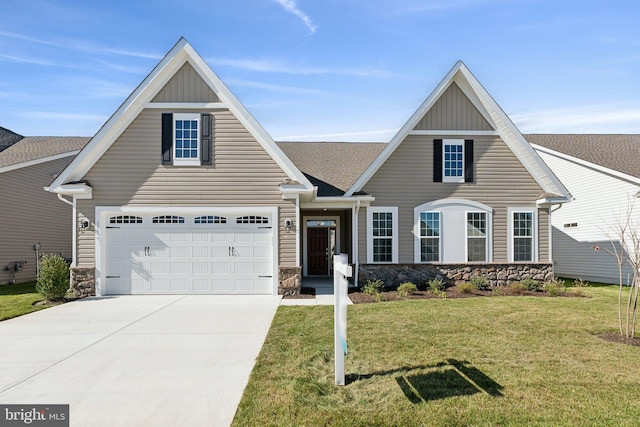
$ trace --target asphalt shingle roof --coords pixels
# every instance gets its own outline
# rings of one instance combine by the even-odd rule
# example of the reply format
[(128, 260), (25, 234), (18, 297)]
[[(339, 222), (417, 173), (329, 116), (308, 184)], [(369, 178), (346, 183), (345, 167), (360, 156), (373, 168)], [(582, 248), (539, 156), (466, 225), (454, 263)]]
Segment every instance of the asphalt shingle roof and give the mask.
[(577, 158), (635, 177), (640, 178), (640, 135), (636, 134), (525, 134), (525, 138), (531, 143)]
[(336, 142), (277, 142), (278, 146), (318, 189), (318, 196), (341, 196), (349, 189), (385, 147), (386, 143), (358, 143)]
[(24, 137), (7, 148), (0, 152), (0, 167), (4, 167), (65, 153), (80, 150), (90, 141), (91, 137), (49, 137), (43, 136), (41, 137)]
[(23, 138), (23, 136), (2, 127), (0, 127), (0, 153)]

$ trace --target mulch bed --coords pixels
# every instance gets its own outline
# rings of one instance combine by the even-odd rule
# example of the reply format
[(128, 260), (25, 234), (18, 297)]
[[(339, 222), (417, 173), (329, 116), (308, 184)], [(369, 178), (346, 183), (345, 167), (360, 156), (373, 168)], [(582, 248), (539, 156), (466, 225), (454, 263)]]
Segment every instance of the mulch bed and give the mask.
[[(398, 297), (397, 291), (387, 291), (380, 293), (379, 297), (363, 293), (356, 289), (349, 292), (349, 297), (354, 304), (379, 302), (384, 301), (407, 300), (430, 299), (442, 298), (443, 297), (427, 291), (418, 291), (412, 295), (402, 298)], [(498, 293), (491, 290), (484, 291), (474, 290), (470, 292), (461, 292), (455, 287), (449, 287), (445, 289), (446, 298), (492, 297), (501, 296), (523, 296), (552, 297), (548, 293), (544, 292), (524, 291), (514, 290), (506, 286), (499, 288)], [(563, 297), (579, 297), (584, 296), (569, 292), (563, 292), (556, 296)]]
[(633, 337), (633, 338), (621, 336), (619, 333), (605, 333), (597, 336), (605, 341), (640, 347), (640, 337)]

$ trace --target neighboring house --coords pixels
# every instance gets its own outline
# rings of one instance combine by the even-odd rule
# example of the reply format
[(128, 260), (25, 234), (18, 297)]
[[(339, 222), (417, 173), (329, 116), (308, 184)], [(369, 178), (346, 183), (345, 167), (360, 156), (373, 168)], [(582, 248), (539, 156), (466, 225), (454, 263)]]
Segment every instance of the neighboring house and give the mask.
[(58, 253), (65, 257), (71, 258), (71, 206), (61, 203), (55, 195), (43, 191), (43, 187), (47, 186), (70, 162), (83, 146), (88, 142), (89, 138), (71, 137), (25, 137), (0, 127), (0, 197), (2, 201), (0, 212), (0, 284), (29, 281), (36, 278), (36, 256), (40, 253)]
[(526, 277), (549, 278), (552, 274), (550, 243), (550, 209), (571, 199), (567, 191), (462, 62), (457, 63), (389, 144), (325, 143), (275, 143), (187, 42), (182, 38), (136, 89), (52, 184), (49, 189), (74, 203), (73, 286), (78, 294), (96, 294), (165, 293), (277, 294), (298, 287), (302, 276), (329, 276), (332, 253), (347, 253), (360, 282), (375, 275), (391, 286), (404, 279), (417, 281), (438, 275), (455, 282), (480, 273), (501, 284)]
[[(638, 231), (640, 212), (640, 201), (636, 200), (640, 191), (640, 135), (562, 135), (534, 134), (525, 136), (556, 175), (570, 191), (575, 200), (553, 212), (553, 256), (557, 275), (607, 283), (619, 283), (619, 270), (617, 260), (611, 253), (614, 249), (611, 243), (620, 241), (620, 225), (624, 225), (630, 208), (634, 205), (632, 221)], [(632, 274), (632, 268), (625, 262), (622, 281), (627, 284)]]

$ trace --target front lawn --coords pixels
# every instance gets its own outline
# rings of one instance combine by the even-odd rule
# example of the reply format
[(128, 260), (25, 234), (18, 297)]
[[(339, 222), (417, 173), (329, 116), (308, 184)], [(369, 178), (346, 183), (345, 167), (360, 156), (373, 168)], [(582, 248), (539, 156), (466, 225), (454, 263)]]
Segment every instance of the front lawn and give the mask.
[(0, 321), (15, 317), (42, 309), (48, 307), (45, 305), (34, 305), (38, 302), (42, 301), (43, 297), (35, 289), (35, 281), (25, 283), (9, 285), (0, 285)]
[(308, 426), (331, 425), (347, 426), (558, 425), (636, 425), (640, 416), (640, 347), (608, 342), (600, 338), (600, 334), (617, 331), (617, 286), (584, 288), (587, 298), (492, 297), (482, 298), (410, 300), (348, 306), (348, 355), (346, 359), (347, 386), (334, 387), (333, 342), (333, 306), (280, 306), (233, 421), (235, 426)]

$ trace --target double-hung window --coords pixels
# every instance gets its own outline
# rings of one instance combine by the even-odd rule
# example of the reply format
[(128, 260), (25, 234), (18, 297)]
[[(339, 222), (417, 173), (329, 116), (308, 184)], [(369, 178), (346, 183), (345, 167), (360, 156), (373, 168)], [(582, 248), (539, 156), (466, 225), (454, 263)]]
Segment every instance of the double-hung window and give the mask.
[(173, 115), (174, 121), (174, 137), (173, 152), (174, 165), (200, 165), (200, 149), (199, 145), (200, 137), (200, 114), (184, 113), (177, 113)]
[(509, 210), (510, 232), (510, 252), (512, 261), (517, 262), (537, 262), (536, 232), (535, 225), (537, 220), (535, 210), (510, 208)]
[(467, 252), (467, 262), (487, 262), (487, 212), (467, 212), (466, 215)]
[(398, 207), (369, 207), (367, 210), (368, 237), (367, 242), (367, 262), (372, 263), (398, 263)]
[(464, 140), (453, 140), (445, 139), (443, 142), (443, 182), (464, 182)]
[(419, 229), (420, 237), (420, 258), (421, 262), (440, 262), (440, 233), (441, 227), (440, 212), (420, 212), (420, 219)]

